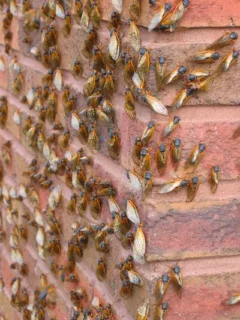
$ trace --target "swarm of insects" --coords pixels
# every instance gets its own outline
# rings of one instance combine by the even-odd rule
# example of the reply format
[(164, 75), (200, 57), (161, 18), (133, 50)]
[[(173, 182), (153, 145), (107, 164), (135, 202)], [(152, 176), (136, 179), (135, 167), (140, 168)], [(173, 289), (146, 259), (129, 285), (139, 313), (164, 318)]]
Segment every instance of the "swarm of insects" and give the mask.
[[(226, 32), (212, 43), (197, 50), (188, 60), (196, 66), (190, 69), (187, 61), (172, 62), (170, 58), (152, 53), (153, 48), (145, 46), (146, 34), (141, 32), (142, 14), (145, 14), (145, 3), (139, 0), (112, 0), (108, 22), (101, 22), (105, 17), (104, 1), (92, 0), (43, 0), (39, 9), (33, 0), (1, 0), (0, 5), (2, 12), (2, 38), (4, 46), (0, 59), (0, 75), (7, 74), (13, 97), (4, 93), (0, 98), (1, 155), (0, 172), (0, 243), (10, 251), (10, 270), (14, 275), (9, 283), (0, 276), (0, 294), (6, 290), (10, 293), (10, 303), (24, 320), (58, 319), (52, 314), (59, 303), (56, 290), (64, 290), (68, 297), (67, 305), (72, 305), (71, 320), (114, 319), (115, 306), (95, 296), (106, 283), (110, 282), (119, 298), (131, 300), (133, 295), (143, 297), (142, 293), (146, 289), (145, 278), (141, 265), (148, 263), (149, 224), (144, 219), (149, 212), (141, 209), (148, 197), (152, 199), (166, 193), (173, 197), (176, 192), (186, 192), (186, 203), (191, 202), (201, 196), (202, 170), (205, 154), (212, 148), (201, 140), (186, 154), (187, 143), (180, 133), (183, 115), (171, 114), (159, 131), (158, 117), (165, 118), (173, 109), (176, 113), (185, 103), (203, 92), (208, 92), (216, 81), (236, 65), (240, 55), (236, 43), (239, 35), (234, 31)], [(166, 36), (180, 27), (185, 15), (191, 14), (191, 0), (178, 0), (173, 4), (167, 1), (149, 0), (150, 6), (148, 32), (166, 32)], [(157, 304), (153, 314), (154, 320), (164, 320), (170, 311), (168, 300), (169, 287), (173, 287), (181, 297), (183, 290), (182, 268), (176, 263), (160, 276), (156, 285)], [(212, 193), (217, 193), (221, 178), (221, 169), (216, 158), (216, 163), (211, 165), (207, 178)], [(146, 295), (139, 303), (135, 311), (135, 320), (147, 320), (152, 313), (150, 297)], [(119, 255), (122, 249), (132, 253), (117, 264), (120, 282), (116, 285), (112, 268), (109, 264), (114, 250)], [(17, 19), (22, 42), (29, 59), (17, 53), (14, 25)], [(164, 92), (175, 84), (182, 85), (169, 106), (164, 104)], [(109, 180), (108, 174), (112, 173), (118, 177), (119, 169), (124, 167), (129, 184), (117, 186), (117, 179)], [(125, 150), (129, 125), (128, 121), (137, 133), (131, 150)], [(88, 276), (95, 294), (84, 287), (84, 274), (91, 258), (91, 270)], [(22, 152), (18, 139), (29, 149), (24, 164), (18, 162), (18, 152)], [(33, 289), (30, 278), (38, 268), (38, 261), (40, 270), (45, 266), (37, 285)], [(28, 60), (35, 58), (37, 74), (44, 73), (40, 79), (29, 72)], [(224, 303), (229, 306), (240, 302), (240, 295), (234, 292)], [(70, 46), (79, 46), (76, 56), (66, 59), (66, 53)], [(34, 269), (27, 261), (29, 251), (36, 264)], [(138, 132), (139, 117), (146, 122), (142, 131)], [(11, 135), (11, 120), (16, 128), (16, 137)], [(237, 139), (240, 132), (238, 127), (231, 138)], [(73, 38), (80, 29), (79, 44)], [(146, 106), (151, 114), (149, 118), (145, 117)], [(13, 108), (16, 99), (20, 101), (17, 109)], [(124, 83), (124, 99), (120, 94)], [(138, 103), (145, 105), (140, 111)], [(0, 319), (6, 319), (1, 312)], [(156, 85), (151, 85), (152, 77)], [(25, 69), (20, 62), (26, 63)], [(102, 35), (106, 35), (102, 44)]]

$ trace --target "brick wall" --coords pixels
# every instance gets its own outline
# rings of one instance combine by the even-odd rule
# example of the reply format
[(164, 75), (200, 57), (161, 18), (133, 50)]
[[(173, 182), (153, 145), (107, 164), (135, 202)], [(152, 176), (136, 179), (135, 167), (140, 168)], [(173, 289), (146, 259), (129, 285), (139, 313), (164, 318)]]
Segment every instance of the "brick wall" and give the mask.
[[(142, 104), (136, 103), (137, 121), (130, 120), (124, 111), (124, 84), (122, 80), (122, 71), (117, 69), (114, 74), (116, 89), (112, 100), (116, 115), (116, 123), (121, 139), (121, 155), (119, 161), (114, 161), (109, 157), (106, 146), (107, 130), (101, 132), (102, 149), (96, 154), (91, 154), (90, 149), (84, 145), (85, 153), (92, 156), (94, 165), (88, 168), (88, 173), (110, 181), (117, 190), (116, 199), (121, 206), (128, 195), (133, 195), (138, 206), (147, 243), (146, 264), (134, 266), (144, 280), (143, 288), (134, 288), (133, 296), (124, 301), (119, 295), (120, 285), (119, 270), (115, 268), (115, 264), (126, 258), (132, 251), (123, 249), (114, 234), (109, 236), (110, 244), (109, 253), (100, 253), (96, 251), (91, 237), (81, 260), (76, 263), (76, 272), (80, 279), (79, 286), (66, 282), (62, 283), (49, 271), (50, 259), (43, 260), (38, 257), (35, 244), (36, 229), (28, 225), (21, 215), (27, 210), (33, 216), (34, 208), (27, 198), (23, 201), (11, 200), (12, 208), (18, 210), (19, 216), (16, 223), (27, 225), (30, 240), (20, 245), (25, 261), (29, 268), (29, 276), (21, 276), (23, 285), (27, 287), (31, 296), (38, 283), (40, 273), (47, 273), (50, 282), (56, 286), (57, 296), (57, 304), (54, 310), (47, 309), (48, 319), (53, 315), (58, 319), (70, 319), (72, 303), (68, 292), (80, 286), (86, 290), (89, 298), (83, 304), (83, 308), (89, 304), (94, 296), (98, 296), (101, 302), (112, 304), (115, 319), (134, 319), (137, 307), (150, 295), (150, 319), (158, 302), (155, 296), (155, 285), (160, 276), (176, 261), (182, 269), (184, 285), (182, 295), (176, 295), (170, 285), (165, 298), (170, 304), (167, 319), (210, 320), (239, 319), (239, 306), (228, 307), (221, 303), (230, 294), (239, 291), (240, 236), (239, 171), (240, 166), (239, 157), (240, 152), (239, 141), (231, 137), (239, 125), (240, 117), (240, 97), (239, 84), (240, 64), (238, 63), (227, 72), (217, 78), (209, 92), (198, 94), (174, 114), (181, 117), (181, 124), (174, 134), (164, 141), (168, 146), (174, 137), (178, 136), (183, 141), (183, 163), (194, 146), (203, 140), (206, 144), (208, 149), (197, 171), (202, 183), (193, 202), (185, 203), (186, 195), (184, 191), (163, 195), (159, 193), (159, 187), (163, 180), (170, 180), (175, 175), (170, 164), (164, 177), (160, 178), (154, 168), (154, 184), (152, 194), (143, 202), (141, 195), (132, 190), (126, 176), (126, 169), (133, 169), (134, 165), (131, 156), (135, 134), (141, 134), (148, 121), (154, 120), (158, 126), (154, 138), (157, 143), (168, 118), (158, 115)], [(11, 166), (4, 165), (4, 178), (2, 183), (8, 186), (17, 186), (21, 183), (29, 183), (29, 178), (23, 175), (32, 159), (37, 158), (42, 171), (46, 160), (27, 145), (23, 132), (26, 116), (30, 115), (36, 123), (39, 115), (20, 100), (20, 96), (28, 93), (31, 87), (39, 86), (47, 69), (29, 53), (29, 45), (23, 43), (23, 16), (20, 11), (13, 19), (10, 29), (13, 33), (9, 56), (4, 51), (3, 33), (0, 31), (0, 55), (5, 60), (6, 70), (0, 73), (0, 95), (6, 95), (8, 102), (8, 114), (6, 126), (0, 129), (0, 147), (6, 140), (11, 140)], [(240, 23), (240, 3), (235, 0), (224, 1), (220, 0), (191, 0), (191, 4), (178, 29), (173, 33), (148, 32), (146, 28), (154, 11), (146, 0), (142, 0), (141, 16), (137, 24), (141, 33), (142, 45), (151, 48), (151, 61), (153, 65), (159, 55), (164, 55), (167, 59), (169, 68), (174, 68), (177, 64), (184, 63), (191, 69), (193, 65), (188, 58), (196, 52), (214, 41), (226, 31), (239, 31)], [(76, 110), (81, 111), (86, 105), (82, 92), (83, 86), (91, 71), (92, 61), (85, 58), (80, 52), (87, 32), (73, 20), (71, 35), (66, 39), (59, 31), (57, 43), (61, 55), (64, 84), (68, 84), (77, 96)], [(0, 244), (1, 256), (0, 274), (5, 284), (4, 290), (0, 295), (1, 302), (0, 309), (7, 319), (21, 319), (23, 315), (15, 310), (10, 304), (11, 295), (10, 284), (13, 277), (19, 276), (19, 272), (10, 268), (11, 260), (10, 253), (9, 236), (14, 226), (6, 221), (6, 206), (2, 203), (3, 227), (7, 238)], [(86, 226), (96, 223), (89, 213), (83, 219), (77, 215), (68, 215), (66, 208), (73, 191), (65, 185), (65, 178), (57, 175), (51, 175), (54, 185), (59, 185), (62, 191), (61, 206), (55, 211), (62, 228), (61, 240), (62, 246), (62, 254), (53, 258), (59, 265), (66, 261), (67, 242), (72, 236), (71, 224), (77, 221)], [(182, 87), (181, 80), (157, 93), (153, 68), (151, 68), (147, 83), (152, 93), (162, 100), (165, 105), (170, 105), (174, 96)], [(101, 26), (98, 31), (98, 42), (106, 48), (109, 38), (107, 23), (113, 8), (110, 0), (102, 0), (99, 5), (102, 16)], [(15, 73), (7, 67), (16, 54), (24, 76), (24, 85), (20, 95), (14, 95), (12, 86)], [(57, 118), (65, 127), (69, 127), (71, 134), (69, 150), (76, 151), (82, 146), (70, 126), (69, 119), (64, 114), (60, 92), (58, 92), (58, 107)], [(207, 179), (211, 165), (219, 164), (221, 171), (221, 181), (216, 194), (212, 194)], [(98, 282), (95, 273), (97, 261), (100, 256), (105, 256), (107, 264), (107, 276), (104, 282)], [(83, 76), (79, 81), (74, 79), (71, 73), (73, 62), (78, 57), (83, 65)], [(44, 210), (50, 192), (34, 184), (40, 199), (40, 208)], [(96, 222), (113, 222), (105, 198), (101, 218)], [(121, 27), (121, 42), (126, 50), (128, 40), (127, 27), (124, 23)], [(35, 31), (32, 35), (32, 45), (42, 48), (40, 31)], [(126, 22), (129, 17), (127, 1), (124, 0), (122, 19)], [(21, 122), (19, 126), (13, 122), (13, 115), (16, 110), (20, 110)], [(60, 31), (63, 21), (56, 17), (55, 26)], [(39, 7), (44, 1), (36, 0), (31, 2), (35, 8)], [(45, 129), (46, 135), (52, 132), (48, 122)], [(0, 26), (1, 31), (4, 13), (1, 13)], [(211, 72), (217, 66), (210, 65)], [(63, 155), (57, 148), (58, 156)], [(228, 52), (229, 47), (221, 52)], [(234, 48), (239, 48), (238, 42)]]

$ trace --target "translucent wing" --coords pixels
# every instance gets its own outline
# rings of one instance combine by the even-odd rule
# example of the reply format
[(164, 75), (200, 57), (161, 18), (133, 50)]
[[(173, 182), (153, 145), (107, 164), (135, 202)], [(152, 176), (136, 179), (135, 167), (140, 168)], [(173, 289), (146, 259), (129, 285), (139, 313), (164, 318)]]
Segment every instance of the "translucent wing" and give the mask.
[(164, 6), (161, 6), (150, 22), (148, 29), (148, 32), (150, 32), (156, 28), (161, 22), (164, 14), (165, 12)]
[(2, 57), (0, 57), (0, 71), (5, 71), (5, 63)]
[(111, 56), (114, 61), (117, 61), (118, 57), (119, 59), (120, 49), (120, 42), (118, 36), (116, 32), (113, 32), (113, 33), (110, 39), (108, 48), (110, 56)]
[(132, 249), (134, 261), (135, 262), (139, 264), (143, 264), (141, 265), (145, 264), (145, 257), (140, 255), (139, 254), (136, 249), (134, 245), (133, 244)]
[(16, 1), (15, 0), (11, 0), (10, 3), (10, 11), (13, 16), (17, 16), (17, 8)]
[(56, 3), (56, 16), (61, 19), (64, 19), (65, 17), (64, 9), (63, 8), (61, 4), (60, 3)]
[(227, 305), (232, 305), (236, 304), (240, 302), (240, 294), (234, 294), (234, 295), (228, 298), (226, 302)]
[(176, 179), (178, 180), (174, 180), (166, 183), (161, 187), (159, 192), (163, 194), (166, 193), (168, 193), (174, 190), (178, 187), (179, 187), (182, 181), (182, 179)]
[(131, 184), (133, 188), (139, 191), (143, 190), (142, 189), (142, 179), (139, 175), (134, 172), (129, 170), (128, 172), (127, 170), (127, 176), (130, 181)]
[(146, 98), (148, 103), (154, 111), (160, 114), (164, 115), (168, 115), (168, 112), (165, 106), (156, 98), (150, 95), (146, 94)]
[(130, 25), (128, 32), (129, 34), (129, 40), (130, 44), (135, 51), (138, 52), (139, 52), (141, 45), (141, 40), (140, 33), (138, 28), (134, 22), (131, 22)]
[(137, 230), (134, 237), (134, 246), (136, 250), (136, 251), (140, 256), (144, 256), (145, 255), (146, 247), (145, 235), (144, 234), (141, 227), (139, 226), (137, 229)]
[(122, 4), (122, 0), (112, 0), (112, 4), (114, 8), (117, 12), (121, 14), (122, 12), (123, 5)]
[(79, 123), (80, 119), (78, 113), (76, 112), (72, 112), (71, 119), (71, 124), (72, 128), (78, 131), (80, 127), (79, 128)]
[(108, 200), (109, 209), (111, 213), (113, 213), (120, 212), (120, 208), (118, 204), (115, 199), (114, 200), (111, 196)]
[(13, 115), (13, 121), (16, 123), (14, 124), (20, 125), (21, 121), (20, 113), (19, 110), (16, 110)]
[(55, 75), (53, 83), (58, 91), (62, 91), (63, 85), (63, 80), (62, 73), (60, 69), (57, 69)]
[(135, 72), (132, 78), (132, 79), (134, 83), (137, 88), (143, 88), (144, 86), (144, 79), (136, 72)]
[(131, 283), (141, 287), (143, 286), (143, 281), (139, 274), (132, 270), (128, 270), (130, 271), (127, 271), (127, 275)]
[(146, 299), (138, 308), (136, 314), (136, 320), (146, 320), (148, 317), (150, 307), (149, 304), (149, 299)]
[(126, 213), (129, 220), (135, 224), (138, 225), (140, 224), (140, 219), (139, 214), (137, 208), (132, 200), (129, 199), (127, 202), (127, 204)]

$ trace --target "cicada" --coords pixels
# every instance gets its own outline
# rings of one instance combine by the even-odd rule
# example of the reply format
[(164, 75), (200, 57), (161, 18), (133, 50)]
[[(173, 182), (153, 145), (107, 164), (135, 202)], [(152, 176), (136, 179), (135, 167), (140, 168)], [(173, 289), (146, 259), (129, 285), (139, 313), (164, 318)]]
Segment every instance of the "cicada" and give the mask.
[(181, 67), (177, 67), (168, 73), (165, 78), (164, 81), (165, 84), (169, 84), (172, 83), (172, 82), (177, 80), (183, 76), (187, 71), (188, 70), (186, 66), (179, 66)]
[(219, 59), (220, 57), (220, 53), (214, 50), (208, 49), (210, 50), (206, 50), (200, 51), (193, 56), (193, 61), (199, 63), (212, 63)]
[(90, 207), (91, 214), (94, 219), (98, 220), (100, 217), (102, 209), (102, 203), (100, 199), (96, 193), (93, 193), (89, 203)]
[(141, 152), (143, 145), (140, 137), (138, 136), (136, 136), (134, 141), (134, 145), (132, 153), (132, 159), (135, 164), (138, 165), (140, 164), (140, 160)]
[(80, 23), (80, 21), (82, 13), (82, 4), (80, 0), (74, 0), (73, 9), (73, 14), (75, 19), (77, 23)]
[(71, 198), (67, 206), (67, 210), (69, 214), (77, 212), (76, 211), (77, 197), (75, 193), (73, 194), (72, 194)]
[(128, 280), (124, 280), (121, 285), (120, 294), (120, 295), (123, 299), (127, 299), (128, 298), (132, 295), (133, 287), (130, 281)]
[(64, 20), (64, 24), (62, 28), (62, 32), (64, 36), (64, 37), (68, 37), (70, 35), (72, 27), (72, 21), (70, 13), (67, 12), (65, 15)]
[(6, 141), (3, 145), (1, 149), (1, 155), (2, 159), (5, 164), (5, 165), (9, 166), (10, 165), (12, 160), (11, 149), (11, 141), (7, 140), (9, 141)]
[(99, 146), (100, 147), (98, 134), (96, 130), (94, 125), (90, 125), (88, 129), (88, 145), (92, 152), (95, 153), (99, 150)]
[(192, 86), (192, 87), (181, 90), (175, 97), (171, 105), (173, 109), (174, 110), (180, 108), (183, 104), (185, 102), (191, 97), (194, 96), (192, 95), (198, 91), (198, 86)]
[(101, 17), (99, 9), (97, 2), (93, 1), (92, 0), (91, 9), (91, 16), (90, 14), (92, 22), (94, 28), (96, 28), (96, 29), (100, 27)]
[(166, 169), (167, 163), (168, 154), (166, 148), (165, 144), (161, 144), (157, 150), (156, 149), (156, 154), (155, 156), (157, 168), (160, 176), (164, 174)]
[(161, 278), (157, 281), (156, 290), (157, 296), (162, 300), (171, 280), (171, 279), (168, 274), (163, 274)]
[(8, 106), (7, 101), (2, 101), (0, 104), (0, 126), (3, 127), (6, 125), (8, 113)]
[(144, 175), (145, 172), (150, 170), (151, 164), (151, 156), (149, 152), (148, 148), (142, 148), (141, 152), (140, 153), (140, 168), (143, 175)]
[(84, 42), (82, 50), (82, 54), (87, 58), (89, 58), (92, 54), (93, 49), (94, 45), (96, 45), (97, 36), (96, 29), (95, 31), (94, 27), (91, 27), (88, 32), (88, 34)]
[(150, 309), (150, 305), (149, 298), (147, 298), (138, 308), (136, 312), (136, 316), (135, 319), (138, 320), (147, 320), (148, 318), (149, 311)]
[(147, 128), (146, 126), (141, 137), (141, 142), (143, 146), (147, 146), (149, 143), (154, 134), (155, 130), (155, 125), (153, 121), (150, 121), (147, 126)]
[(78, 79), (81, 77), (83, 71), (80, 61), (77, 59), (75, 59), (73, 66), (72, 73), (75, 78)]
[(96, 273), (98, 280), (102, 282), (106, 277), (107, 271), (106, 267), (106, 263), (105, 263), (103, 258), (99, 258), (96, 270)]
[(118, 29), (120, 22), (121, 22), (119, 13), (115, 11), (112, 11), (110, 17), (109, 23), (108, 24), (108, 28), (109, 30), (114, 29)]
[(77, 209), (78, 213), (80, 216), (84, 216), (87, 209), (88, 201), (88, 199), (85, 192), (84, 191), (80, 193), (80, 197), (77, 202)]
[(186, 202), (190, 202), (194, 199), (199, 187), (199, 181), (198, 177), (193, 177), (190, 181), (188, 187), (187, 193), (187, 197)]
[(223, 58), (221, 61), (219, 67), (218, 65), (217, 73), (219, 74), (223, 72), (226, 72), (231, 66), (232, 65), (237, 62), (237, 60), (239, 56), (239, 51), (232, 50), (232, 51), (225, 56)]
[(70, 139), (70, 131), (67, 129), (65, 129), (62, 136), (60, 136), (59, 141), (58, 140), (60, 148), (62, 151), (66, 150), (67, 146), (68, 147)]
[(150, 32), (156, 28), (160, 25), (163, 18), (165, 14), (169, 11), (170, 11), (172, 5), (170, 4), (172, 3), (165, 3), (165, 5), (160, 5), (156, 12), (152, 18), (149, 24), (148, 28), (148, 32)]
[(114, 92), (114, 87), (113, 74), (111, 70), (108, 70), (106, 74), (106, 79), (103, 89), (103, 94), (107, 97), (112, 96)]
[(142, 77), (144, 77), (148, 72), (150, 68), (151, 61), (150, 60), (150, 53), (148, 49), (144, 47), (142, 47), (139, 52), (139, 58), (137, 68), (137, 73)]
[(47, 73), (48, 74), (46, 74), (42, 77), (42, 81), (43, 85), (45, 84), (50, 86), (52, 84), (53, 80), (53, 70), (51, 69), (49, 69)]
[(108, 46), (108, 51), (112, 59), (116, 62), (119, 57), (120, 51), (120, 42), (119, 38), (118, 33), (115, 29), (111, 29), (110, 34), (110, 40)]
[(21, 71), (20, 70), (15, 78), (14, 77), (13, 84), (13, 90), (16, 95), (18, 95), (21, 91), (23, 86), (24, 80), (24, 79), (23, 75)]
[[(61, 58), (59, 50), (55, 47), (51, 47), (49, 51), (49, 53), (47, 57), (47, 64), (49, 64), (52, 69), (54, 70), (60, 67), (61, 63)], [(45, 54), (42, 56), (45, 57)], [(48, 67), (47, 65), (45, 66)]]
[(164, 81), (166, 76), (166, 61), (164, 57), (165, 56), (160, 56), (158, 60), (156, 61), (155, 68), (155, 77), (158, 90), (160, 90), (163, 85), (164, 85)]
[(164, 320), (166, 315), (166, 313), (168, 309), (168, 302), (164, 302), (156, 308), (154, 315), (154, 320)]
[(183, 16), (187, 9), (190, 3), (190, 0), (181, 0), (176, 6), (173, 11), (166, 15), (161, 22), (160, 29), (164, 30), (169, 29), (171, 33), (174, 30), (179, 22), (182, 20)]
[(132, 85), (133, 82), (132, 79), (135, 72), (135, 67), (133, 62), (133, 58), (128, 54), (126, 54), (125, 57), (124, 75), (124, 80), (128, 85)]
[[(140, 32), (138, 28), (135, 23), (131, 20), (130, 19), (128, 20), (129, 30), (128, 28), (129, 42), (130, 46), (134, 49), (134, 51), (138, 53), (141, 47), (141, 37)], [(135, 0), (137, 1), (139, 0)]]
[(136, 119), (136, 115), (135, 102), (134, 96), (131, 89), (128, 87), (126, 87), (125, 90), (125, 101), (124, 108), (126, 112), (126, 113), (132, 120)]
[(209, 178), (211, 186), (211, 189), (212, 193), (215, 193), (217, 190), (219, 182), (220, 174), (220, 169), (218, 165), (214, 165), (216, 166), (213, 166), (210, 172), (210, 176)]
[(120, 154), (121, 144), (120, 139), (118, 133), (112, 130), (110, 130), (109, 135), (108, 146), (108, 150), (110, 155), (112, 159), (117, 160), (119, 159)]
[(96, 72), (93, 72), (90, 76), (87, 81), (84, 85), (83, 90), (84, 96), (87, 97), (91, 95), (92, 93), (93, 95), (93, 93), (96, 88), (97, 82), (97, 77)]
[(125, 58), (127, 54), (125, 51), (121, 51), (118, 59), (116, 63), (117, 67), (122, 68), (124, 66), (125, 62)]
[(214, 42), (208, 46), (207, 45), (207, 49), (215, 49), (222, 48), (229, 45), (233, 45), (238, 38), (238, 34), (235, 32), (226, 32), (224, 35), (219, 38)]
[(88, 28), (90, 19), (90, 2), (88, 1), (86, 2), (85, 2), (82, 9), (81, 14), (80, 22), (79, 22), (81, 26), (85, 27), (83, 28)]
[(130, 4), (129, 9), (130, 16), (132, 20), (138, 20), (140, 17), (141, 9), (140, 4), (140, 0), (130, 0)]
[(167, 125), (164, 129), (163, 133), (163, 137), (167, 137), (169, 134), (175, 130), (180, 121), (180, 118), (178, 116), (174, 116), (174, 118), (169, 121)]
[(184, 188), (188, 186), (189, 184), (190, 183), (186, 180), (178, 178), (178, 179), (170, 181), (166, 183), (160, 188), (159, 193), (166, 194), (164, 193), (168, 193), (180, 188)]
[(103, 52), (100, 46), (98, 46), (94, 45), (93, 50), (93, 69), (99, 72), (102, 70), (100, 69), (105, 69), (104, 53)]
[(121, 241), (121, 244), (123, 248), (127, 250), (131, 248), (134, 241), (134, 233), (130, 231), (124, 236), (123, 237)]
[(210, 72), (207, 70), (199, 69), (195, 69), (191, 71), (187, 77), (187, 80), (190, 85), (191, 83), (196, 81), (203, 80), (208, 77), (210, 76)]
[(188, 158), (186, 162), (186, 168), (192, 168), (194, 171), (199, 164), (202, 158), (205, 152), (206, 147), (205, 143), (200, 143), (199, 145), (195, 146)]
[(182, 275), (180, 267), (177, 264), (170, 268), (170, 269), (172, 280), (174, 284), (176, 287), (181, 289), (183, 286), (183, 282)]

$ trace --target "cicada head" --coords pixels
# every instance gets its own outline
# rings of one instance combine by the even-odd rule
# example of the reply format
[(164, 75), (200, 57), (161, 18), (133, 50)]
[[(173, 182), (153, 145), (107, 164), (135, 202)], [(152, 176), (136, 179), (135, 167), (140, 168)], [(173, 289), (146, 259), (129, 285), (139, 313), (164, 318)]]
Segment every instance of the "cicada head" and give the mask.
[(178, 74), (181, 75), (185, 74), (187, 71), (188, 70), (186, 66), (180, 66), (178, 70)]
[(181, 140), (179, 138), (175, 138), (177, 139), (174, 139), (173, 143), (176, 148), (179, 148), (181, 145)]
[(220, 54), (218, 52), (214, 52), (212, 55), (212, 59), (214, 60), (218, 60), (220, 58)]
[(174, 116), (173, 121), (174, 124), (178, 124), (180, 122), (180, 118), (178, 116)]
[(238, 39), (238, 34), (235, 32), (231, 32), (229, 37), (231, 38), (229, 39), (236, 40)]
[(199, 146), (199, 152), (201, 153), (205, 151), (206, 147), (205, 143), (200, 143)]

